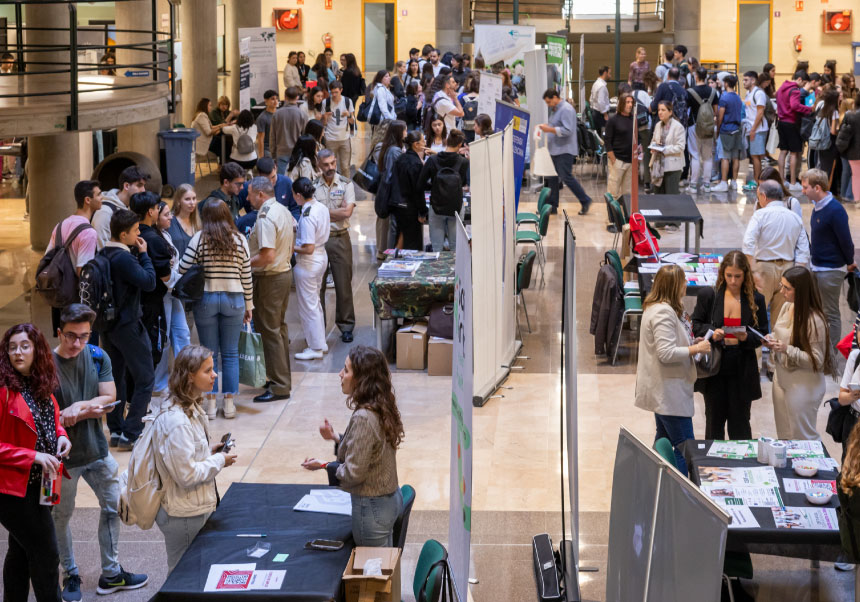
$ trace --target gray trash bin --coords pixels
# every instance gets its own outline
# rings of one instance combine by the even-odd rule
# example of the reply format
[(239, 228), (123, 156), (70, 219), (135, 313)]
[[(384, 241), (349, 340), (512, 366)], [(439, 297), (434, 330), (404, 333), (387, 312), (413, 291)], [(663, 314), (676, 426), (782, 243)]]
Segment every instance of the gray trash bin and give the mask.
[(175, 189), (182, 184), (194, 184), (195, 180), (196, 157), (195, 150), (195, 139), (201, 134), (192, 128), (178, 128), (157, 132), (165, 148), (166, 182)]

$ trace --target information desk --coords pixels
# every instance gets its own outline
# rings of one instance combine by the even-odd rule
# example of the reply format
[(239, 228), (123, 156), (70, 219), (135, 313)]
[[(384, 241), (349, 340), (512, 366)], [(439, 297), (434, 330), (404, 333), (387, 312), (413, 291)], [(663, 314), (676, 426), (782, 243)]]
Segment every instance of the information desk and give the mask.
[[(233, 483), (222, 499), (220, 504), (154, 598), (155, 602), (179, 601), (272, 600), (315, 602), (341, 600), (341, 578), (353, 548), (351, 516), (293, 511), (295, 504), (312, 489), (326, 489), (321, 485), (298, 485)], [(256, 563), (256, 569), (286, 570), (284, 582), (278, 591), (258, 590), (214, 593), (203, 591), (211, 564)], [(303, 549), (305, 543), (315, 539), (343, 540), (345, 544), (341, 550), (332, 552)], [(245, 552), (259, 541), (271, 544), (271, 550), (262, 558), (249, 558)], [(286, 562), (274, 563), (272, 559), (278, 554), (290, 554)], [(240, 537), (236, 534), (263, 534), (268, 535), (261, 539)]]
[[(648, 223), (683, 223), (685, 230), (685, 241), (684, 250), (690, 252), (689, 236), (690, 224), (694, 224), (696, 229), (694, 243), (695, 253), (699, 253), (700, 247), (700, 241), (703, 231), (703, 219), (691, 195), (685, 194), (674, 195), (658, 194), (649, 195), (639, 194), (639, 210)], [(629, 215), (631, 212), (631, 199), (629, 193), (622, 196)], [(660, 214), (654, 214), (657, 210)]]
[[(725, 550), (731, 551), (828, 561), (836, 561), (841, 549), (839, 530), (824, 530), (777, 528), (770, 507), (752, 507), (751, 512), (759, 524), (759, 528), (743, 529), (729, 528)], [(713, 441), (705, 440), (686, 440), (682, 449), (694, 483), (700, 485), (698, 468), (706, 466), (727, 467), (760, 467), (768, 465), (758, 463), (757, 458), (731, 459), (706, 456)], [(780, 494), (786, 507), (838, 508), (839, 504), (836, 494), (826, 506), (814, 506), (807, 501), (803, 493), (786, 493), (784, 479), (804, 479), (794, 472), (789, 459), (787, 468), (774, 468), (780, 487)], [(820, 471), (812, 479), (835, 480), (838, 475), (836, 471)]]

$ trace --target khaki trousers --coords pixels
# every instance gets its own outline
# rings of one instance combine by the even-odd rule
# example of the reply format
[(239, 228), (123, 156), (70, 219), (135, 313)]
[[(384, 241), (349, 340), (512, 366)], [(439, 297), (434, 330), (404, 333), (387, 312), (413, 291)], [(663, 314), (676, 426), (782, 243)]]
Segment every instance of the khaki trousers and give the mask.
[(347, 138), (346, 140), (340, 141), (336, 141), (326, 140), (326, 148), (332, 151), (336, 158), (337, 170), (344, 178), (350, 178), (351, 154), (352, 156), (351, 139)]
[(253, 315), (255, 327), (262, 337), (266, 365), (267, 379), (272, 382), (271, 389), (275, 395), (288, 395), (291, 390), (291, 372), (289, 360), (289, 335), (285, 316), (292, 284), (292, 271), (273, 274), (253, 274), (253, 296), (254, 306)]
[(608, 162), (608, 192), (612, 195), (614, 199), (620, 203), (623, 202), (621, 198), (623, 194), (631, 192), (632, 186), (631, 177), (632, 179), (632, 164), (624, 162), (617, 159), (614, 163)]
[[(355, 325), (355, 314), (353, 301), (352, 282), (353, 264), (351, 239), (348, 232), (338, 237), (333, 231), (325, 246), (328, 257), (328, 268), (325, 274), (331, 273), (335, 286), (336, 304), (335, 323), (341, 332), (352, 332)], [(324, 318), (326, 314), (325, 298), (326, 286), (325, 278), (323, 278), (320, 293), (320, 297)]]
[(786, 301), (781, 289), (781, 282), (782, 274), (788, 269), (794, 266), (794, 262), (786, 260), (778, 260), (774, 261), (756, 261), (753, 273), (757, 288), (764, 297), (770, 313), (770, 331), (773, 332), (773, 328), (782, 306)]

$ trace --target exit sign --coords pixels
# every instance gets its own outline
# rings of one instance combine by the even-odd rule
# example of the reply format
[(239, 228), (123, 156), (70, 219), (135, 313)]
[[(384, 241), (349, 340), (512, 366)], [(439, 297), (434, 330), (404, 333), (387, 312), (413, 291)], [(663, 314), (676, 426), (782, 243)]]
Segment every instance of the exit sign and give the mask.
[(803, 11), (804, 9), (804, 0), (795, 0), (795, 10), (798, 11)]

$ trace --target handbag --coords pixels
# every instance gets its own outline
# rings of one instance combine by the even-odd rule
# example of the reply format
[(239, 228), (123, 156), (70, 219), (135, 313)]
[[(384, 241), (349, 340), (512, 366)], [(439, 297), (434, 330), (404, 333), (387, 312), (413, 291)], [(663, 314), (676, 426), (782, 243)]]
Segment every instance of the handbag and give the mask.
[(205, 278), (203, 266), (199, 264), (193, 264), (177, 281), (174, 285), (172, 292), (173, 297), (184, 302), (197, 302), (201, 300), (203, 296), (205, 284)]
[(851, 405), (844, 406), (839, 403), (837, 398), (832, 398), (824, 402), (831, 408), (827, 418), (826, 431), (836, 443), (842, 443), (847, 442), (857, 420), (850, 411)]
[(427, 333), (428, 337), (434, 337), (453, 340), (454, 328), (454, 307), (453, 303), (435, 303), (430, 307), (428, 319), (428, 329)]
[[(695, 361), (696, 366), (697, 378), (702, 379), (714, 376), (719, 372), (721, 363), (722, 347), (712, 343), (711, 349), (710, 353), (702, 355), (699, 359)], [(715, 299), (711, 308), (711, 324), (714, 325), (714, 312), (716, 304)]]
[(262, 336), (258, 333), (251, 331), (250, 325), (246, 325), (245, 329), (240, 332), (238, 349), (239, 367), (239, 382), (244, 385), (255, 388), (262, 388), (267, 381)]
[(852, 331), (836, 344), (836, 349), (847, 359), (849, 356), (852, 349), (853, 344), (856, 332), (856, 324), (852, 329)]
[(357, 168), (355, 173), (352, 178), (353, 182), (362, 189), (373, 194), (377, 193), (379, 186), (380, 175), (376, 162), (374, 161), (371, 152), (365, 160), (361, 167)]

